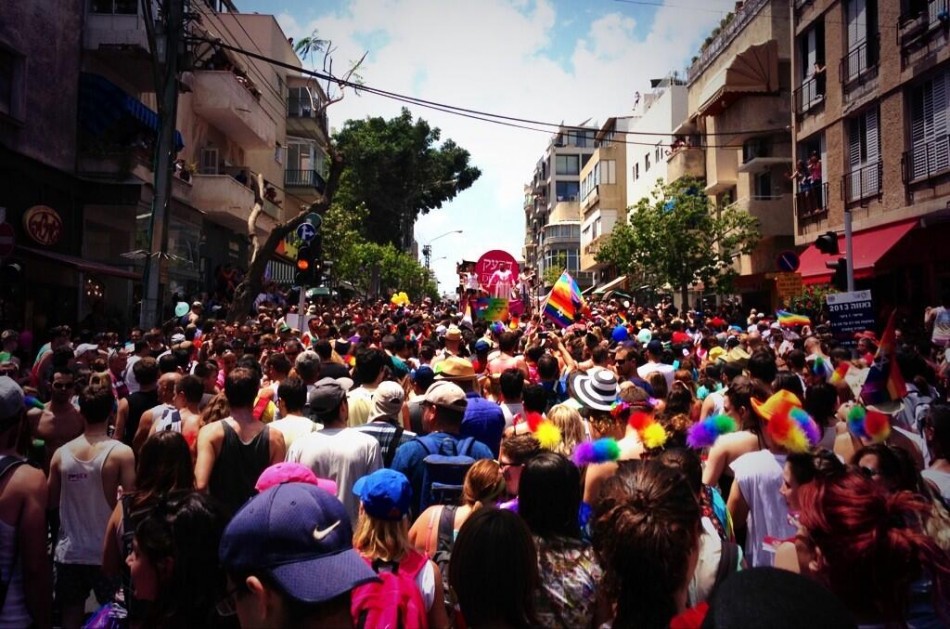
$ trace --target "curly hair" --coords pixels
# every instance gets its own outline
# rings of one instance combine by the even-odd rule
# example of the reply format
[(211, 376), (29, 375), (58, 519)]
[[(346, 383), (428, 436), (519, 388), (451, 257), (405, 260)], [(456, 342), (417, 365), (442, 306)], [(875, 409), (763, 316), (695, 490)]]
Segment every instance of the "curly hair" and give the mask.
[(593, 545), (604, 571), (604, 586), (609, 598), (617, 605), (613, 627), (666, 627), (677, 612), (675, 593), (685, 587), (690, 576), (689, 567), (691, 555), (699, 546), (701, 512), (697, 498), (683, 474), (656, 461), (621, 464), (617, 474), (604, 483), (593, 521)]

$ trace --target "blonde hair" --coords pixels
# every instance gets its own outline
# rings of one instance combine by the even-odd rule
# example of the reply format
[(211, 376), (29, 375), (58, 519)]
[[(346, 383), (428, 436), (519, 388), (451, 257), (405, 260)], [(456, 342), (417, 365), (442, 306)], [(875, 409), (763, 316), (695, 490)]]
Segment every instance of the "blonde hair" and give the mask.
[(409, 528), (408, 520), (404, 517), (397, 521), (380, 520), (369, 516), (361, 506), (357, 523), (353, 538), (353, 547), (364, 556), (385, 561), (399, 561), (411, 547), (408, 535)]
[(230, 415), (230, 406), (224, 393), (219, 393), (212, 398), (202, 412), (200, 416), (200, 422), (202, 426), (224, 419)]
[(562, 403), (554, 406), (547, 412), (547, 418), (560, 430), (561, 440), (552, 450), (562, 455), (570, 457), (576, 445), (584, 440), (584, 433), (582, 419), (577, 410), (568, 405)]

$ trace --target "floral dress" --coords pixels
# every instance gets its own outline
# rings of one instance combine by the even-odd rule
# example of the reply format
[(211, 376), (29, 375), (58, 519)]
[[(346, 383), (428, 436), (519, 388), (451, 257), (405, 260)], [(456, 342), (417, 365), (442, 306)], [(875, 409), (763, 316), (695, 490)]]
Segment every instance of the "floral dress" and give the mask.
[(552, 627), (573, 628), (590, 626), (595, 615), (597, 601), (596, 588), (602, 577), (602, 571), (595, 557), (592, 547), (579, 540), (562, 537), (546, 538), (534, 537), (537, 548), (541, 586), (535, 593), (535, 605), (542, 627)]

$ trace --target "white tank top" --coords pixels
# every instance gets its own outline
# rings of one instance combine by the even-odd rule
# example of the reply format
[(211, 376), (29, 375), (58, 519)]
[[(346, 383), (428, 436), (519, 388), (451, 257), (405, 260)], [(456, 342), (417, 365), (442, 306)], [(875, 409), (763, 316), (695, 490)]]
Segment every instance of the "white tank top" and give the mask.
[(91, 462), (79, 460), (66, 448), (62, 449), (61, 462), (60, 526), (58, 542), (54, 554), (55, 561), (68, 564), (101, 565), (105, 529), (112, 512), (105, 498), (102, 482), (102, 468), (111, 451), (118, 445), (119, 441), (110, 441)]

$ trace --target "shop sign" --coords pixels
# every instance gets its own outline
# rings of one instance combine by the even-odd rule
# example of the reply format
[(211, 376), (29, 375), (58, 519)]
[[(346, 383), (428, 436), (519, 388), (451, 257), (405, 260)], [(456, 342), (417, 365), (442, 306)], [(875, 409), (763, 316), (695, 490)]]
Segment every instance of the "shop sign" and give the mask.
[(61, 217), (53, 208), (42, 205), (37, 205), (28, 209), (23, 218), (23, 227), (29, 237), (39, 244), (45, 246), (52, 246), (58, 243), (62, 237), (63, 225)]

